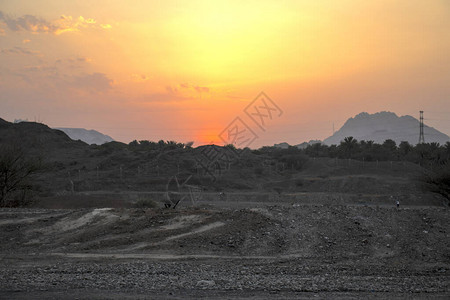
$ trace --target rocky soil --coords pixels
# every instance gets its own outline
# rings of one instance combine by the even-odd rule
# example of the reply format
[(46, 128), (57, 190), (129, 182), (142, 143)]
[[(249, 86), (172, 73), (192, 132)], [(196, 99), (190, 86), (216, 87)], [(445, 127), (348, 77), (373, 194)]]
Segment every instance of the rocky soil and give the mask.
[(41, 299), (123, 299), (248, 298), (252, 299), (295, 298), (401, 298), (407, 297), (421, 298), (438, 297), (447, 298), (450, 294), (450, 242), (448, 228), (450, 221), (448, 207), (404, 207), (333, 205), (269, 205), (255, 208), (231, 209), (208, 207), (173, 209), (93, 209), (67, 210), (31, 209), (0, 209), (0, 267), (0, 299)]

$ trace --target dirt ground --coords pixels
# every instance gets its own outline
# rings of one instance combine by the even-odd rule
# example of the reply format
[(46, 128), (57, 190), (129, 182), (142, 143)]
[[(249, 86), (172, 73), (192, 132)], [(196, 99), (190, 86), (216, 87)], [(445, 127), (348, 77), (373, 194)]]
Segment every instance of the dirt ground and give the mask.
[(235, 209), (212, 205), (171, 209), (101, 208), (79, 209), (0, 209), (1, 244), (0, 249), (0, 299), (17, 299), (187, 299), (224, 299), (288, 299), (331, 298), (335, 299), (386, 298), (448, 298), (450, 294), (450, 242), (448, 228), (450, 221), (448, 207), (403, 205), (399, 210), (392, 205), (325, 205), (299, 204), (265, 205)]
[[(289, 299), (359, 299), (450, 298), (450, 251), (448, 199), (427, 189), (421, 177), (425, 171), (418, 166), (404, 163), (382, 165), (377, 163), (357, 165), (355, 161), (310, 160), (302, 171), (253, 178), (249, 189), (225, 188), (229, 178), (237, 182), (242, 178), (226, 173), (218, 190), (208, 185), (192, 196), (182, 189), (176, 197), (186, 196), (175, 209), (163, 209), (165, 191), (143, 180), (141, 186), (129, 184), (126, 188), (86, 190), (72, 192), (62, 191), (37, 200), (30, 208), (0, 209), (0, 299)], [(156, 204), (154, 208), (135, 208), (139, 201)], [(164, 188), (167, 177), (158, 179)], [(396, 200), (400, 200), (400, 209), (395, 206)]]

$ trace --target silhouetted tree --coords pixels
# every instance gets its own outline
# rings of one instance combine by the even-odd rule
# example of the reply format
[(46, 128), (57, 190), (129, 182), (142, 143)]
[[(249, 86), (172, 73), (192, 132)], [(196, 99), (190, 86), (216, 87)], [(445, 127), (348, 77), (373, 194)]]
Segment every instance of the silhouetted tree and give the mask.
[(397, 153), (397, 146), (395, 141), (391, 139), (386, 139), (382, 145), (382, 147), (385, 161), (386, 160), (395, 160), (398, 158)]
[(340, 147), (343, 151), (344, 154), (346, 158), (352, 158), (352, 155), (356, 149), (358, 145), (357, 140), (351, 136), (349, 137), (345, 137), (343, 141), (341, 142)]
[(450, 158), (450, 142), (445, 142), (447, 143), (443, 146), (445, 155), (446, 155), (446, 159), (449, 160)]
[[(14, 146), (5, 146), (0, 149), (0, 206), (13, 206), (22, 205), (21, 201), (24, 200), (25, 192), (31, 189), (31, 186), (28, 181), (29, 177), (34, 173), (38, 171), (41, 167), (40, 161), (29, 159), (26, 158), (23, 151), (19, 148)], [(23, 193), (21, 199), (15, 203), (11, 196), (20, 191)]]
[(134, 140), (128, 144), (130, 148), (131, 146), (132, 150), (134, 147), (134, 149), (138, 147), (139, 145), (138, 141), (136, 140)]
[(399, 145), (399, 153), (401, 157), (405, 158), (413, 149), (413, 147), (406, 141), (402, 141)]

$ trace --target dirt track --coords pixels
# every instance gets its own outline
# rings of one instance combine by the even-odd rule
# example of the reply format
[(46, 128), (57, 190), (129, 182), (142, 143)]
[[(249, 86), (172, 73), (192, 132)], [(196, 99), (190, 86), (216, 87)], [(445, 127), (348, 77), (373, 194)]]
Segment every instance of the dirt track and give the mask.
[(1, 209), (0, 214), (1, 243), (0, 298), (64, 298), (97, 299), (146, 298), (278, 298), (307, 298), (318, 296), (322, 298), (403, 297), (407, 295), (424, 298), (431, 296), (450, 296), (450, 242), (448, 230), (450, 219), (447, 207), (438, 207), (397, 209), (393, 207), (299, 205), (288, 207), (284, 205), (259, 207), (251, 209), (187, 208), (179, 210), (143, 209), (93, 209), (71, 210), (21, 209)]

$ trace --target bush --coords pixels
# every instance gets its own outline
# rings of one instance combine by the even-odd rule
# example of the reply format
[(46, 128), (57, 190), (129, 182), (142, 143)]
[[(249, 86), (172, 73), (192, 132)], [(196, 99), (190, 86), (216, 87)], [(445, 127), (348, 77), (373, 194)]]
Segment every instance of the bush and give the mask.
[(303, 154), (287, 154), (280, 157), (280, 161), (284, 162), (285, 163), (287, 168), (290, 169), (301, 170), (305, 164), (308, 160), (308, 157)]
[(31, 178), (33, 174), (43, 168), (40, 160), (33, 159), (25, 156), (24, 152), (19, 147), (13, 146), (6, 146), (1, 148), (0, 149), (0, 207), (25, 206), (28, 202), (28, 197), (31, 193), (32, 187), (31, 182)]
[(134, 203), (134, 207), (137, 208), (157, 208), (158, 206), (156, 202), (150, 199), (139, 199)]
[(5, 206), (10, 207), (22, 207), (30, 205), (33, 201), (33, 192), (30, 186), (29, 188), (23, 188), (12, 193), (5, 204)]
[(441, 170), (434, 175), (427, 178), (425, 181), (431, 185), (431, 190), (440, 194), (447, 198), (450, 202), (450, 171), (447, 167), (447, 169)]

